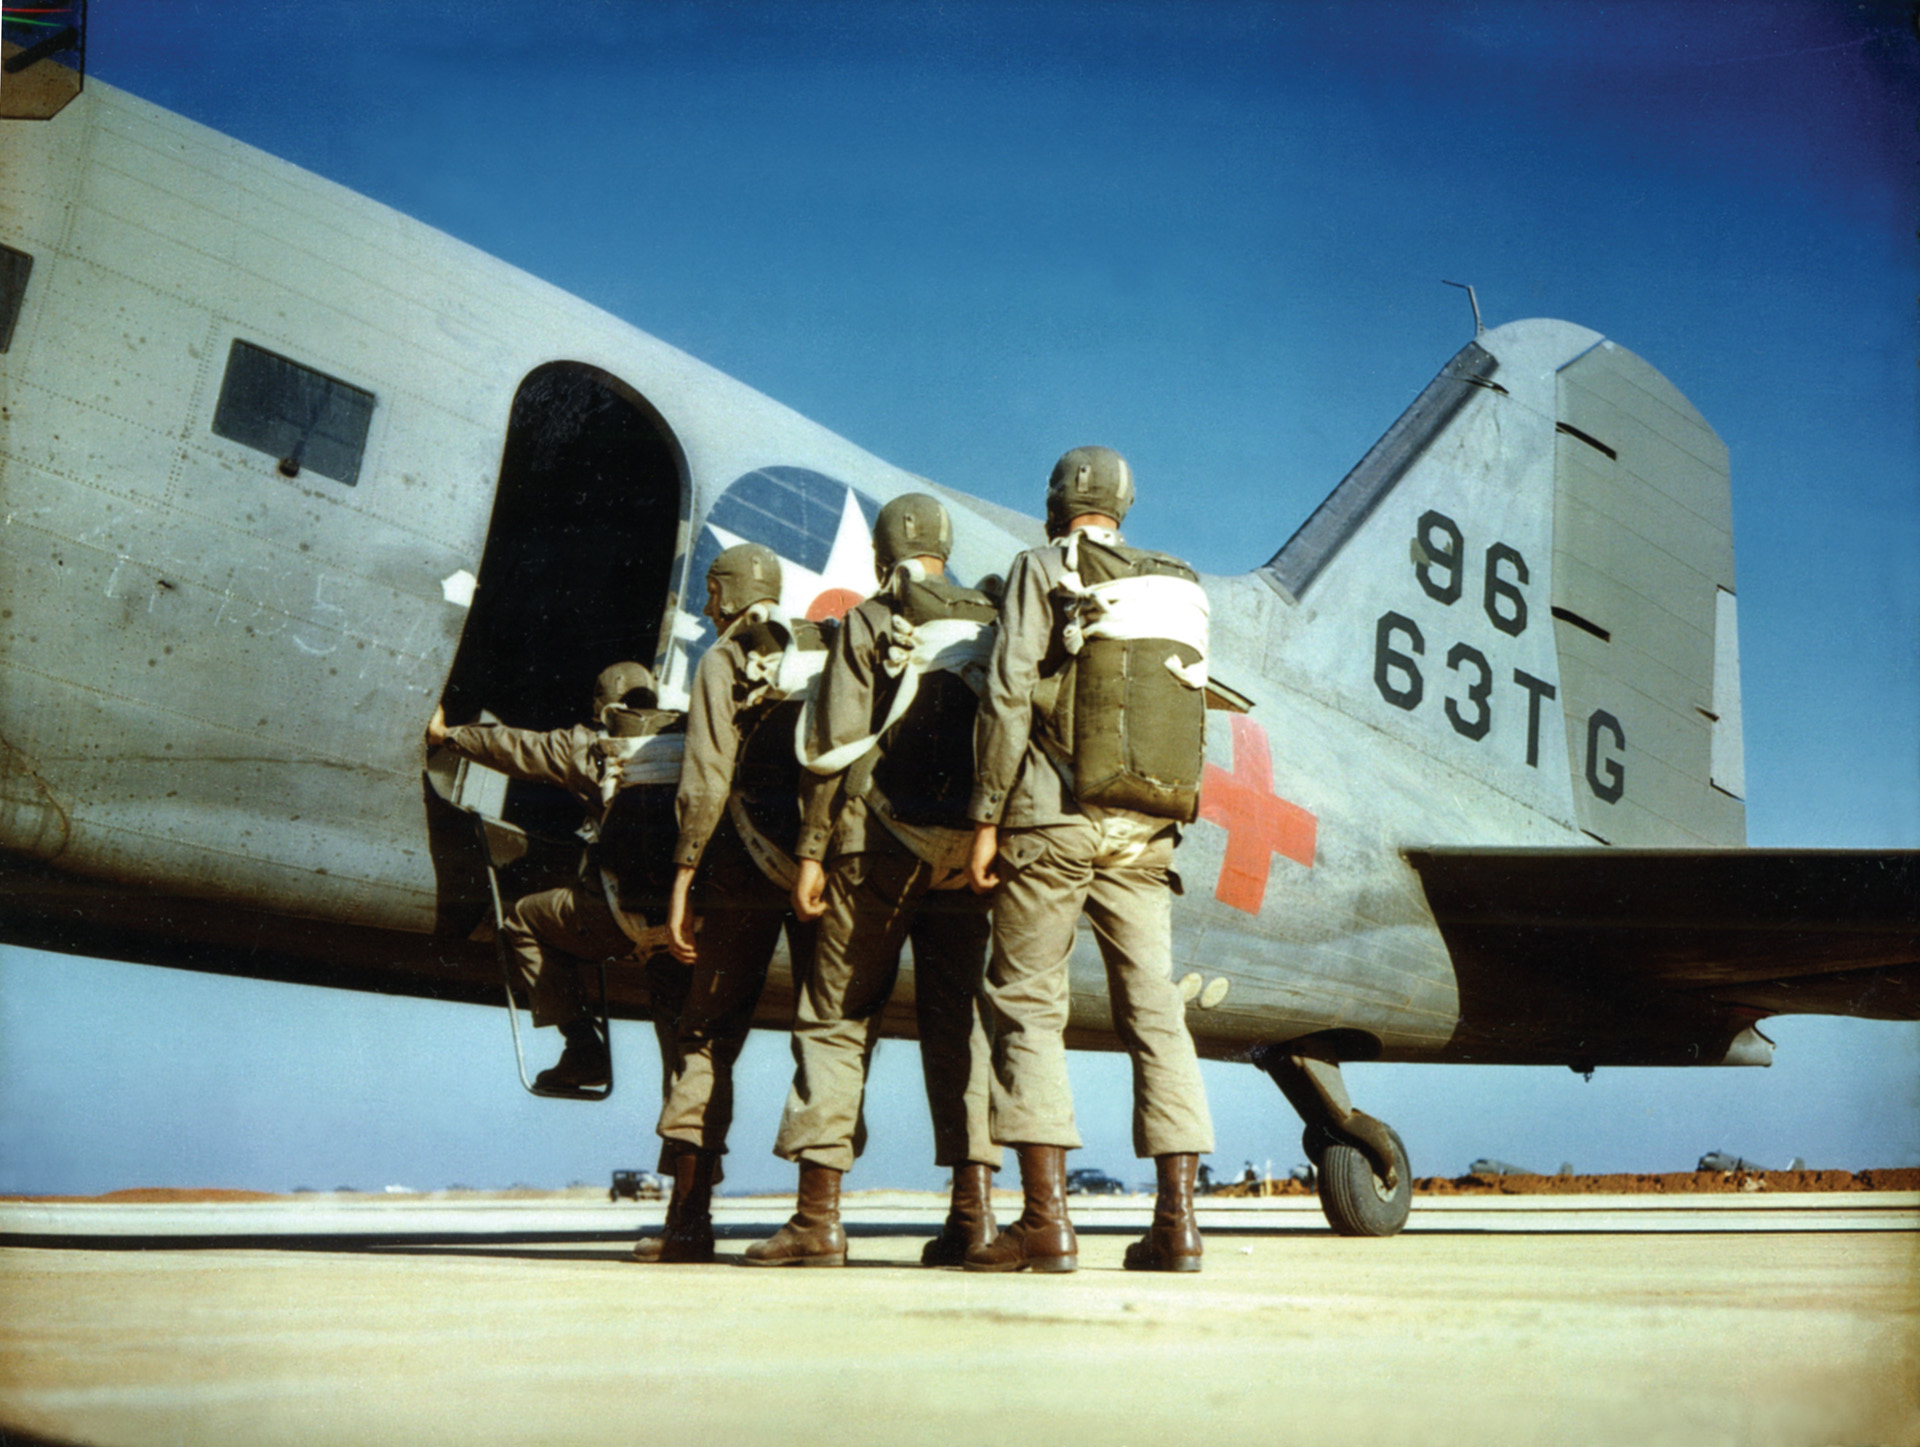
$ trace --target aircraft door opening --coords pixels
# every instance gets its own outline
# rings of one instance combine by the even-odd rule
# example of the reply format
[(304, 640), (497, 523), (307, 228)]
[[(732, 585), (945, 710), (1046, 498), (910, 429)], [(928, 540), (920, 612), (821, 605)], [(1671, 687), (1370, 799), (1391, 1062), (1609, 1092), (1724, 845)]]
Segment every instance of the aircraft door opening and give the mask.
[(486, 710), (515, 727), (548, 730), (584, 721), (595, 677), (608, 664), (626, 659), (657, 665), (687, 513), (686, 469), (679, 445), (662, 418), (637, 392), (598, 368), (563, 361), (538, 368), (523, 380), (512, 406), (489, 533), (473, 604), (444, 694), (448, 720), (462, 722)]

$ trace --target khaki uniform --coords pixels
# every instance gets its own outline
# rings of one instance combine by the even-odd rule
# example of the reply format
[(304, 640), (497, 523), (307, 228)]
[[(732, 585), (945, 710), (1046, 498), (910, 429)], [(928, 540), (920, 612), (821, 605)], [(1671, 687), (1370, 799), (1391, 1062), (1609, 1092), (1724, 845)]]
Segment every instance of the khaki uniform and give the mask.
[[(1172, 975), (1170, 862), (1177, 832), (1171, 822), (1127, 811), (1080, 807), (1056, 764), (1032, 736), (1035, 690), (1066, 663), (1054, 590), (1065, 573), (1063, 548), (1051, 545), (1018, 555), (1009, 570), (999, 636), (981, 702), (975, 738), (977, 775), (969, 812), (974, 821), (999, 825), (1001, 884), (995, 895), (987, 991), (995, 1037), (991, 1106), (992, 1138), (1001, 1143), (1078, 1148), (1063, 1038), (1069, 1010), (1069, 960), (1080, 915), (1088, 915), (1105, 964), (1115, 1026), (1134, 1064), (1134, 1145), (1139, 1156), (1212, 1152), (1213, 1136), (1197, 1059)], [(1088, 530), (1096, 539), (1116, 539), (1107, 530)]]
[(759, 715), (759, 685), (750, 677), (749, 654), (734, 635), (710, 647), (695, 672), (676, 807), (679, 829), (674, 855), (676, 864), (700, 866), (690, 906), (699, 923), (696, 964), (689, 967), (662, 955), (648, 969), (658, 997), (677, 1002), (671, 1041), (663, 1034), (663, 1106), (657, 1129), (663, 1141), (723, 1152), (733, 1110), (732, 1073), (765, 981), (769, 960), (784, 926), (796, 982), (805, 979), (812, 965), (814, 927), (791, 918), (787, 890), (760, 871), (727, 812), (743, 742)]
[[(847, 1171), (864, 1148), (863, 1089), (884, 1008), (895, 986), (902, 944), (913, 946), (916, 1021), (938, 1166), (999, 1165), (1000, 1154), (987, 1129), (989, 1047), (980, 993), (990, 932), (986, 901), (961, 887), (970, 830), (928, 821), (900, 802), (928, 789), (926, 761), (941, 752), (928, 729), (966, 729), (973, 695), (948, 674), (963, 701), (956, 710), (953, 691), (924, 711), (907, 713), (865, 756), (837, 773), (802, 776), (803, 824), (796, 852), (801, 859), (830, 860), (814, 971), (798, 995), (792, 1038), (796, 1072), (774, 1149), (783, 1159)], [(894, 616), (890, 602), (874, 598), (853, 609), (843, 621), (808, 717), (807, 752), (818, 759), (872, 734), (886, 718), (901, 680), (886, 676), (879, 659)], [(875, 783), (876, 774), (895, 791), (891, 799)]]
[[(587, 1011), (583, 966), (633, 954), (634, 942), (613, 915), (597, 870), (588, 866), (573, 884), (516, 899), (504, 916), (504, 938), (513, 967), (525, 987), (535, 1026), (565, 1026), (586, 1017)], [(601, 764), (595, 750), (607, 737), (603, 731), (584, 725), (544, 732), (475, 723), (448, 729), (444, 746), (457, 755), (517, 779), (560, 786), (583, 802), (594, 820), (602, 816)], [(644, 711), (654, 731), (670, 726), (678, 717), (662, 710)]]

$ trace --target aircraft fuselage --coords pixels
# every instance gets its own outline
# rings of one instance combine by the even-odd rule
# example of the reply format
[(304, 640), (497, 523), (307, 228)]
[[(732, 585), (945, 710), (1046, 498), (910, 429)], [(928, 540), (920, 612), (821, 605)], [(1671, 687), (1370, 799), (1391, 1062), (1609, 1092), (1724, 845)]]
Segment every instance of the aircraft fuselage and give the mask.
[[(10, 941), (329, 984), (476, 999), (498, 998), (473, 839), (423, 782), (422, 725), (443, 694), (533, 728), (570, 723), (583, 669), (629, 655), (654, 664), (672, 701), (708, 636), (698, 614), (706, 559), (735, 536), (769, 542), (789, 563), (789, 609), (833, 613), (872, 585), (864, 529), (879, 502), (928, 485), (629, 325), (377, 204), (98, 83), (52, 122), (0, 124), (0, 242), (29, 261), (0, 375), (0, 829)], [(1348, 482), (1351, 517), (1316, 516), (1264, 570), (1207, 580), (1214, 630), (1205, 804), (1177, 855), (1176, 973), (1190, 977), (1194, 1037), (1214, 1057), (1312, 1035), (1336, 1058), (1556, 1061), (1722, 1059), (1744, 1023), (1713, 1004), (1677, 1005), (1657, 1030), (1586, 979), (1539, 979), (1525, 999), (1461, 972), (1404, 850), (1414, 845), (1739, 844), (1737, 661), (1730, 661), (1732, 574), (1723, 449), (1682, 400), (1656, 399), (1723, 499), (1696, 507), (1679, 608), (1646, 671), (1681, 680), (1669, 699), (1600, 646), (1582, 587), (1563, 478), (1594, 437), (1564, 428), (1566, 376), (1584, 367), (1596, 398), (1653, 385), (1651, 368), (1580, 327), (1531, 321), (1480, 338), (1481, 373), (1442, 379)], [(974, 582), (1041, 538), (1035, 521), (950, 491), (957, 527), (953, 572)], [(1086, 938), (1074, 963), (1073, 1044), (1114, 1048), (1103, 973)], [(784, 1024), (791, 986), (778, 970), (761, 1018)], [(615, 975), (615, 1013), (644, 1011), (644, 987)], [(598, 546), (592, 521), (612, 509), (629, 542)], [(910, 1033), (910, 977), (888, 1019)]]

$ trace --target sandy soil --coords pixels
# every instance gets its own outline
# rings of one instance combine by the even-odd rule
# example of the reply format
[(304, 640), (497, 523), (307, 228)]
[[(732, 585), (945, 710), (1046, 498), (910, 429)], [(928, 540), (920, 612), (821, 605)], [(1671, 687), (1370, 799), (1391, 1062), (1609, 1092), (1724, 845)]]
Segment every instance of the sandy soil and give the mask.
[[(1772, 1191), (1797, 1192), (1920, 1190), (1920, 1167), (1855, 1171), (1690, 1172), (1556, 1176), (1529, 1174), (1416, 1178), (1414, 1194), (1430, 1196), (1488, 1195), (1625, 1195)], [(1295, 1180), (1264, 1182), (1265, 1190), (1235, 1186), (1216, 1191), (1215, 1195), (1307, 1196), (1314, 1192)]]

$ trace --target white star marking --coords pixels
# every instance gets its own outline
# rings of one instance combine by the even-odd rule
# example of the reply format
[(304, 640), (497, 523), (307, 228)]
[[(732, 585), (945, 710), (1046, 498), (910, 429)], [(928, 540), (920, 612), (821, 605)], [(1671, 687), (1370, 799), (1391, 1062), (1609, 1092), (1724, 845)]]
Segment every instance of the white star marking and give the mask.
[[(816, 573), (783, 556), (781, 606), (792, 618), (840, 617), (855, 603), (867, 597), (877, 587), (871, 534), (853, 491), (848, 488), (830, 552), (822, 570)], [(709, 522), (707, 526), (724, 549), (749, 540)]]

